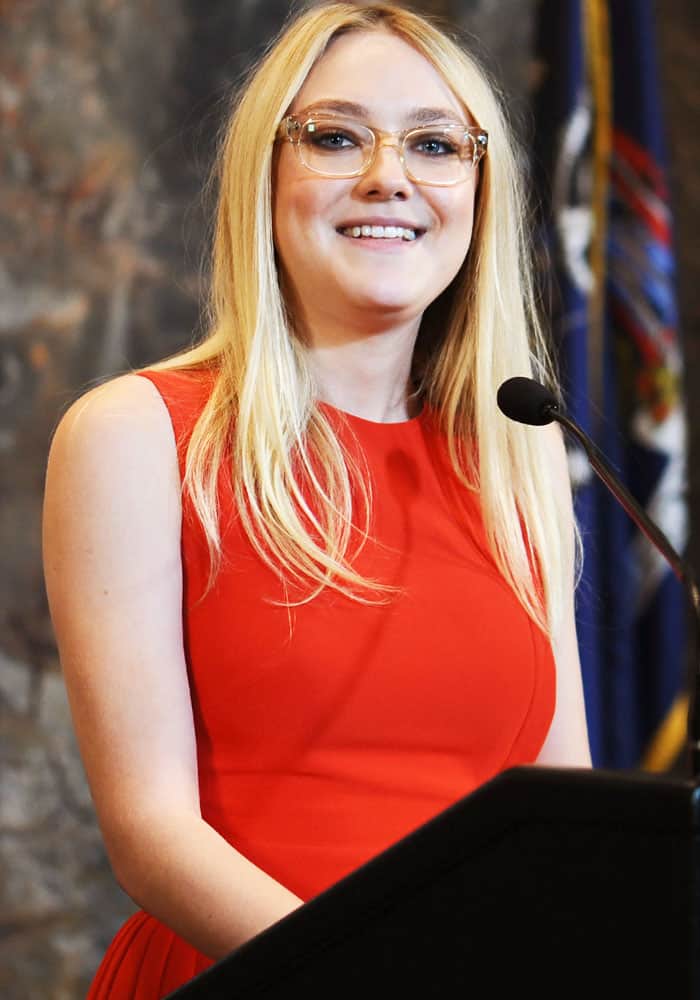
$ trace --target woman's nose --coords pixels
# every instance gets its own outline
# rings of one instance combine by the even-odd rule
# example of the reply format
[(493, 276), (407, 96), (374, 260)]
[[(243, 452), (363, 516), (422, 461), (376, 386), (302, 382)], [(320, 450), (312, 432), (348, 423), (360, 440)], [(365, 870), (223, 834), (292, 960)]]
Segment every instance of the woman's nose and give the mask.
[(405, 172), (399, 148), (396, 142), (384, 141), (376, 147), (373, 158), (364, 174), (360, 178), (357, 185), (358, 193), (365, 197), (370, 197), (380, 200), (392, 198), (406, 199), (410, 194), (412, 189), (412, 185)]

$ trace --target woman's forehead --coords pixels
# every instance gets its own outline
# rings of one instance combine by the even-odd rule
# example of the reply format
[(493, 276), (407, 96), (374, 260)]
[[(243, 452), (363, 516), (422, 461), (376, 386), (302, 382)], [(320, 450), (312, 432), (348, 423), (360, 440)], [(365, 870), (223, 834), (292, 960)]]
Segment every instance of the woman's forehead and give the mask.
[(313, 68), (294, 100), (291, 111), (310, 110), (343, 113), (380, 126), (399, 128), (442, 120), (465, 121), (465, 112), (459, 100), (429, 60), (401, 38), (386, 31), (349, 32), (334, 40)]

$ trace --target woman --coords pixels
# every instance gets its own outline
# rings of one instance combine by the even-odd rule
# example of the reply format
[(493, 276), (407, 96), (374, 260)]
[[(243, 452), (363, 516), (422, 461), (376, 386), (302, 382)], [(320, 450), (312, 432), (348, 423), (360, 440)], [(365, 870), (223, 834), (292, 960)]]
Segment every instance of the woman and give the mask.
[(557, 432), (510, 425), (495, 409), (496, 388), (509, 375), (547, 372), (528, 275), (514, 159), (497, 101), (474, 62), (426, 20), (392, 6), (334, 4), (314, 8), (293, 22), (253, 74), (232, 117), (220, 156), (220, 200), (214, 249), (211, 335), (197, 348), (149, 371), (121, 377), (81, 398), (60, 422), (50, 455), (45, 504), (45, 567), (49, 597), (77, 733), (115, 877), (144, 910), (124, 925), (98, 972), (90, 997), (162, 996), (506, 767), (523, 763), (589, 764), (589, 756), (573, 619), (574, 529), (562, 442)]

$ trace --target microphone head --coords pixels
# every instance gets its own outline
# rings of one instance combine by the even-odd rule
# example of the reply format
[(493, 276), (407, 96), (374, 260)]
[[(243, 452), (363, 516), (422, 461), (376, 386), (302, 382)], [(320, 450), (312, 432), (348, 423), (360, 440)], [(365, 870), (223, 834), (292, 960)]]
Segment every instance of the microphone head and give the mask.
[(500, 409), (508, 418), (524, 424), (540, 426), (551, 423), (555, 418), (558, 411), (558, 402), (556, 396), (544, 386), (532, 379), (524, 377), (513, 377), (500, 384), (497, 395), (497, 402)]

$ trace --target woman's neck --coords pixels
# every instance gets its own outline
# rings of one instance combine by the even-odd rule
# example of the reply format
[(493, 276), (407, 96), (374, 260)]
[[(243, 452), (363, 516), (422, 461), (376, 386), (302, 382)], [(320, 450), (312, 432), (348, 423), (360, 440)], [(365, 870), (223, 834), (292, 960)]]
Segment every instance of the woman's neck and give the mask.
[(420, 405), (413, 395), (411, 380), (411, 366), (419, 320), (403, 326), (369, 333), (338, 326), (331, 328), (325, 324), (323, 331), (307, 331), (306, 340), (309, 365), (318, 387), (319, 397), (337, 408), (375, 422), (394, 422), (414, 417)]

